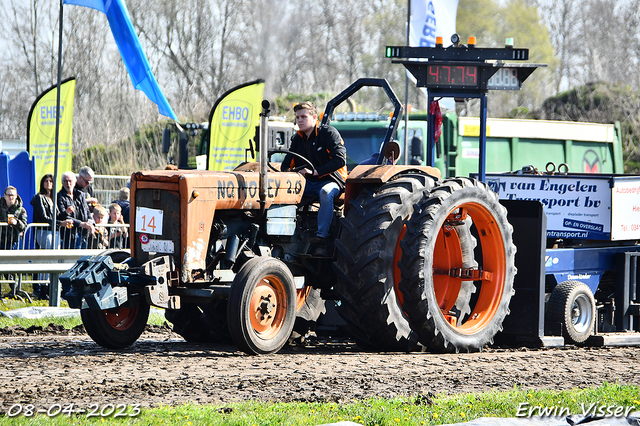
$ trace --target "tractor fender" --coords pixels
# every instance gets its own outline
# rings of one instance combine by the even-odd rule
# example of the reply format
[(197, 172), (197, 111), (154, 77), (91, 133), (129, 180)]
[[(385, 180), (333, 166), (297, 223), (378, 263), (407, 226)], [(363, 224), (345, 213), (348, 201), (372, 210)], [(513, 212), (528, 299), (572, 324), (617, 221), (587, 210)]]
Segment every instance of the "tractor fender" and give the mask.
[(344, 197), (345, 215), (349, 212), (349, 200), (357, 198), (363, 187), (367, 186), (378, 187), (385, 183), (402, 175), (413, 174), (411, 173), (426, 175), (436, 178), (437, 182), (441, 180), (441, 174), (440, 170), (434, 167), (427, 166), (407, 165), (388, 165), (384, 166), (374, 165), (357, 165), (349, 174), (346, 180)]

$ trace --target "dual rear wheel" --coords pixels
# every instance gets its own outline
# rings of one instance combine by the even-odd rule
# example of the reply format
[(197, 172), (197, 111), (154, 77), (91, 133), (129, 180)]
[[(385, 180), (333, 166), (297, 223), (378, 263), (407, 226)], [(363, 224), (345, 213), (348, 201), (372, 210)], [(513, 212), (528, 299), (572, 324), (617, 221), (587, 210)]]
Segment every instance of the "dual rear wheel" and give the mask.
[(506, 218), (506, 209), (499, 204), (497, 195), (483, 183), (470, 179), (458, 178), (446, 180), (438, 185), (424, 175), (405, 175), (370, 192), (365, 189), (357, 199), (351, 202), (337, 246), (341, 254), (335, 265), (339, 273), (336, 285), (341, 301), (338, 309), (358, 343), (366, 349), (381, 350), (410, 350), (418, 342), (435, 352), (476, 350), (491, 342), (509, 311), (508, 306), (512, 295), (515, 272), (515, 247), (512, 241), (512, 229)]

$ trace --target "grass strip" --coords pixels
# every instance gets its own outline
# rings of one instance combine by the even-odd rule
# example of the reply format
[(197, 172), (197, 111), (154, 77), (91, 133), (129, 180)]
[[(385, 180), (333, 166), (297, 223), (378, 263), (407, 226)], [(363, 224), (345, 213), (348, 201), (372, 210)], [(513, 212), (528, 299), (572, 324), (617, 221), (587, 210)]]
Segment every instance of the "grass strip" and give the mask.
[[(25, 416), (26, 404), (11, 409), (0, 418), (0, 423), (8, 425), (118, 425), (122, 424), (141, 425), (231, 425), (238, 426), (315, 425), (348, 421), (368, 426), (435, 425), (466, 422), (481, 417), (500, 417), (513, 418), (523, 413), (526, 418), (531, 408), (533, 414), (572, 415), (601, 414), (605, 417), (613, 417), (620, 406), (624, 415), (640, 409), (640, 386), (605, 383), (599, 387), (561, 391), (524, 389), (517, 387), (507, 392), (491, 392), (453, 395), (419, 395), (409, 398), (381, 399), (377, 398), (348, 403), (326, 402), (299, 402), (283, 403), (261, 402), (245, 402), (210, 405), (195, 405), (165, 406), (149, 409), (139, 409), (129, 406), (118, 407), (106, 403), (92, 415), (86, 414), (72, 414), (63, 411), (55, 417), (39, 414)], [(57, 411), (58, 407), (49, 406), (49, 410)], [(23, 412), (14, 416), (20, 407)]]

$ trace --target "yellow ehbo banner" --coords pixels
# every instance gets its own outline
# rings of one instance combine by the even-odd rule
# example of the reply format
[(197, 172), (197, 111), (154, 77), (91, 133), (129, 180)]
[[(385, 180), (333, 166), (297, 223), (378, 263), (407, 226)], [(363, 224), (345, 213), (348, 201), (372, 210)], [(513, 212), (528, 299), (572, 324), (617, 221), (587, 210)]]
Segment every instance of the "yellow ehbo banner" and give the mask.
[(260, 79), (236, 87), (223, 94), (216, 102), (211, 111), (209, 121), (209, 148), (207, 170), (226, 170), (233, 169), (245, 159), (245, 149), (249, 147), (248, 140), (254, 138), (256, 127), (259, 123), (259, 117), (264, 89), (264, 80)]
[(57, 86), (53, 86), (41, 93), (32, 105), (28, 119), (27, 148), (31, 159), (35, 160), (36, 174), (36, 190), (38, 190), (39, 182), (42, 176), (48, 173), (58, 176), (72, 168), (72, 132), (75, 86), (75, 77), (61, 81), (59, 142), (58, 153), (58, 173), (54, 173), (55, 155), (55, 128), (57, 113), (56, 109), (57, 95)]

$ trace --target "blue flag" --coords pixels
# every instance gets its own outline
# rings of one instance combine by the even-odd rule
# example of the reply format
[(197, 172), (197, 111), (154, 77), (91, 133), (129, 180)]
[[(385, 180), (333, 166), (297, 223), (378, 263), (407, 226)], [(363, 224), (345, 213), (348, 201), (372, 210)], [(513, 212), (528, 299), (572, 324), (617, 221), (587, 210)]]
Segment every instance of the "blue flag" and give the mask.
[(177, 118), (164, 95), (159, 87), (133, 27), (123, 0), (62, 0), (66, 4), (71, 4), (93, 8), (106, 14), (112, 33), (121, 55), (135, 88), (144, 92), (148, 98), (158, 105), (160, 114), (167, 116), (177, 121)]

